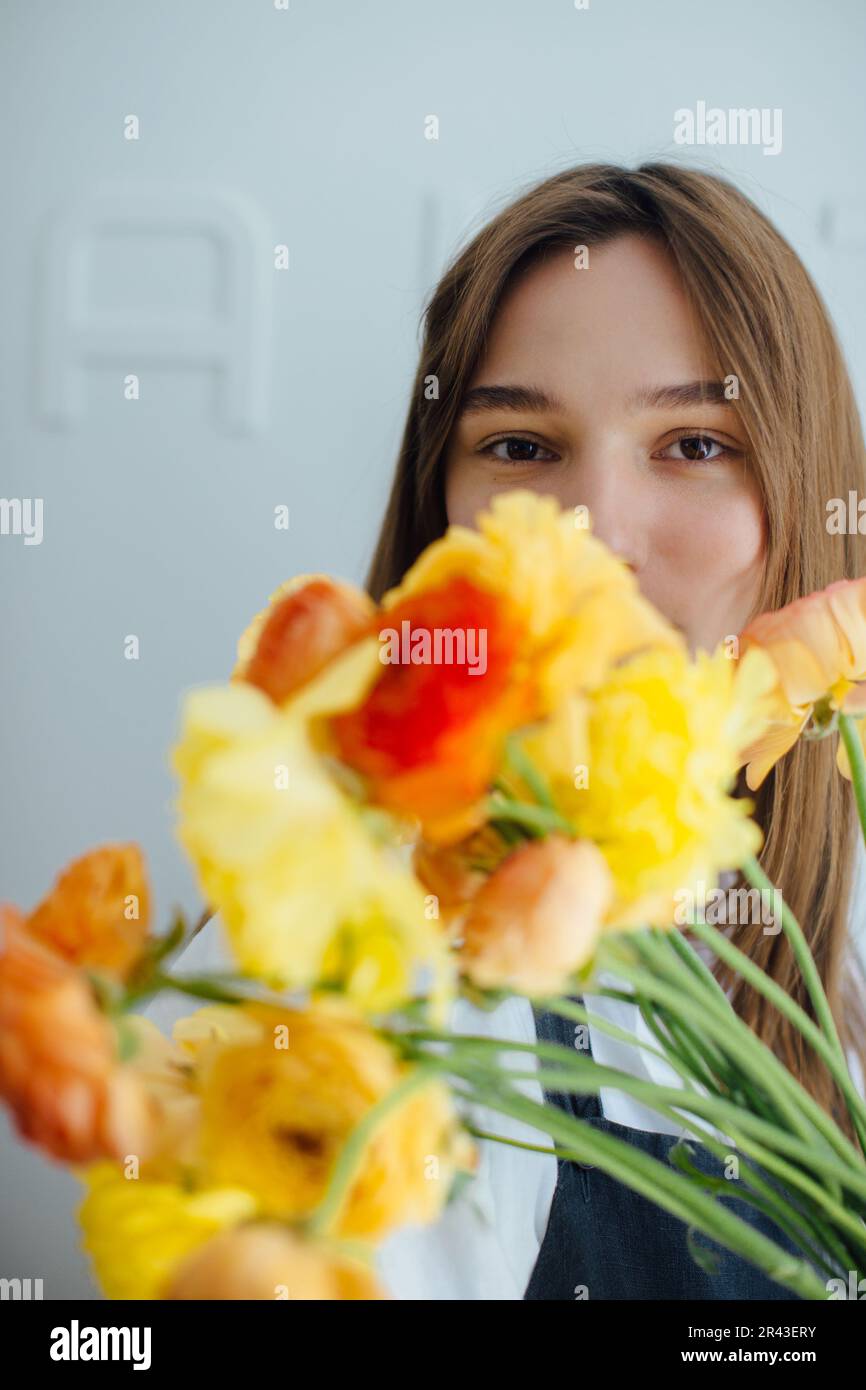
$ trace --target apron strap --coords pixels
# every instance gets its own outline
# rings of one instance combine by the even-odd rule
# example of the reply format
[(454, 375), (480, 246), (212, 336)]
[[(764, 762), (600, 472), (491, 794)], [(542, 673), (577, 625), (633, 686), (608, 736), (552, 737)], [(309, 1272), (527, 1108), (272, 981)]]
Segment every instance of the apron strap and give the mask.
[[(552, 1042), (570, 1049), (577, 1049), (582, 1056), (592, 1057), (590, 1033), (588, 1025), (577, 1023), (558, 1014), (541, 1010), (533, 1006), (538, 1041)], [(596, 1093), (584, 1094), (554, 1092), (545, 1088), (545, 1100), (582, 1118), (603, 1118), (600, 1096)], [(583, 1004), (582, 997), (572, 997), (572, 1002)], [(555, 1068), (556, 1062), (549, 1062), (548, 1067)]]

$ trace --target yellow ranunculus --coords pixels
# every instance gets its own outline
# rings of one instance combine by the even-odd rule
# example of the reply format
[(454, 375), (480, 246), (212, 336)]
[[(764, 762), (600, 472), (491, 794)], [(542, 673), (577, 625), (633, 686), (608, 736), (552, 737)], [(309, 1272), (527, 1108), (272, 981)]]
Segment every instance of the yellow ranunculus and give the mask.
[[(200, 1147), (202, 1181), (213, 1187), (247, 1186), (265, 1215), (298, 1221), (310, 1215), (324, 1195), (336, 1160), (347, 1138), (372, 1107), (412, 1074), (386, 1042), (341, 1001), (330, 998), (300, 1011), (257, 1004), (244, 1005), (244, 1013), (261, 1027), (258, 1039), (207, 1045), (196, 1064), (202, 1108)], [(386, 1112), (363, 1151), (355, 1178), (329, 1235), (377, 1240), (399, 1225), (434, 1221), (447, 1197), (456, 1166), (466, 1166), (469, 1151), (445, 1085), (430, 1080)]]
[[(434, 1222), (447, 1199), (456, 1170), (474, 1167), (474, 1147), (462, 1128), (445, 1084), (418, 1074), (344, 1001), (327, 995), (298, 1010), (254, 1002), (233, 1006), (208, 1006), (177, 1022), (171, 1043), (145, 1019), (132, 1020), (140, 1047), (133, 1062), (166, 1124), (162, 1145), (128, 1177), (119, 1163), (103, 1161), (76, 1170), (88, 1191), (79, 1209), (84, 1244), (106, 1296), (121, 1299), (191, 1297), (190, 1289), (206, 1283), (208, 1261), (184, 1264), (218, 1234), (250, 1221), (304, 1221), (322, 1200), (345, 1142), (373, 1107), (417, 1074), (421, 1083), (387, 1109), (359, 1154), (356, 1170), (326, 1235), (360, 1241), (380, 1239), (402, 1224)], [(338, 1247), (296, 1248), (288, 1231), (278, 1249), (271, 1244), (272, 1261), (314, 1290), (289, 1296), (376, 1297), (373, 1284), (342, 1264)], [(260, 1290), (199, 1296), (266, 1297)]]
[(253, 686), (237, 683), (194, 691), (186, 699), (181, 740), (173, 755), (180, 778), (179, 837), (195, 863), (207, 901), (221, 913), (241, 969), (280, 987), (304, 987), (325, 981), (338, 986), (363, 1007), (382, 1010), (396, 1005), (411, 995), (419, 966), (433, 968), (435, 1001), (440, 1005), (446, 996), (450, 972), (446, 944), (435, 923), (427, 919), (423, 891), (393, 846), (376, 842), (355, 805), (327, 773), (325, 761), (308, 739), (309, 700), (317, 696), (319, 711), (337, 700), (331, 668), (281, 710)]
[(700, 651), (693, 661), (683, 651), (661, 649), (638, 655), (615, 669), (589, 700), (565, 702), (551, 722), (526, 739), (526, 749), (549, 777), (558, 804), (580, 835), (600, 846), (614, 876), (615, 898), (606, 923), (613, 928), (651, 923), (669, 927), (674, 920), (675, 894), (701, 880), (713, 883), (721, 870), (735, 867), (761, 846), (761, 831), (749, 818), (752, 803), (730, 796), (744, 748), (766, 720), (767, 689), (773, 678), (766, 659), (757, 652), (736, 665), (721, 649), (712, 656)]
[(216, 1233), (255, 1215), (256, 1200), (240, 1186), (190, 1192), (175, 1184), (125, 1176), (119, 1164), (100, 1161), (79, 1173), (89, 1191), (78, 1209), (84, 1248), (92, 1260), (96, 1276), (108, 1299), (161, 1299), (180, 1262)]

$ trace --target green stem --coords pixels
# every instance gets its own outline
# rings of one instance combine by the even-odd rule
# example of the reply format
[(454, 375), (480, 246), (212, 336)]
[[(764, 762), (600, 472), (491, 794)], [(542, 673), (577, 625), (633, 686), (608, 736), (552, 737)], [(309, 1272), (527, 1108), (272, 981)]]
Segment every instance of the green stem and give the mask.
[[(724, 1050), (707, 1038), (704, 1030), (698, 1027), (692, 1028), (683, 1020), (679, 1011), (657, 1006), (653, 1011), (675, 1036), (685, 1031), (687, 1041), (704, 1067), (704, 1083), (713, 1091), (725, 1091), (729, 1098), (741, 1097), (746, 1105), (765, 1115), (772, 1115), (772, 1104), (762, 1089), (765, 1078), (763, 1067), (758, 1074), (742, 1066), (738, 1057), (732, 1061)], [(682, 940), (679, 931), (660, 931), (633, 935), (629, 941), (655, 974), (666, 979), (682, 993), (690, 993), (699, 1000), (704, 990), (704, 979), (689, 967), (689, 958), (706, 970), (693, 948)], [(707, 1002), (730, 1017), (731, 1005), (721, 986), (707, 990)]]
[(472, 1136), (486, 1141), (493, 1142), (525, 1151), (543, 1154), (565, 1159), (570, 1158), (570, 1152), (553, 1146), (534, 1144), (509, 1137), (495, 1134), (467, 1123), (463, 1126)]
[[(826, 1210), (835, 1223), (863, 1247), (862, 1255), (866, 1255), (866, 1226), (861, 1218), (847, 1209), (800, 1170), (775, 1157), (773, 1152), (737, 1130), (735, 1112), (733, 1122), (725, 1124), (726, 1138), (731, 1139), (731, 1145), (762, 1164), (770, 1171), (776, 1171)], [(497, 1077), (505, 1077), (510, 1082), (534, 1081), (552, 1091), (585, 1093), (587, 1089), (585, 1082), (567, 1077), (563, 1069), (539, 1070), (530, 1072), (520, 1072), (509, 1069), (488, 1072), (488, 1084), (495, 1084)], [(680, 1093), (672, 1092), (666, 1104), (656, 1097), (653, 1107), (657, 1112), (686, 1128), (681, 1110), (672, 1099)], [(709, 1147), (717, 1143), (721, 1152), (726, 1155), (731, 1151), (720, 1144), (717, 1137), (708, 1133), (702, 1126), (695, 1126), (690, 1116), (689, 1123), (695, 1136)], [(708, 1122), (712, 1122), (718, 1117), (712, 1116)]]
[[(775, 1221), (794, 1242), (808, 1248), (809, 1257), (816, 1264), (823, 1265), (828, 1275), (834, 1275), (836, 1269), (823, 1258), (820, 1242), (832, 1247), (840, 1269), (851, 1269), (852, 1260), (833, 1235), (811, 1212), (795, 1209), (799, 1219), (808, 1228), (813, 1240), (819, 1241), (819, 1247), (812, 1243), (790, 1217), (790, 1211), (783, 1199), (752, 1165), (739, 1155), (735, 1155), (751, 1186), (766, 1199), (761, 1201), (748, 1191), (740, 1195)], [(574, 1159), (574, 1151), (543, 1144), (529, 1144), (522, 1140), (468, 1125), (467, 1130), (477, 1138), (483, 1138), (493, 1144), (504, 1144), (536, 1154), (549, 1154), (558, 1159)], [(703, 1130), (700, 1142), (723, 1162), (730, 1156), (726, 1147)], [(725, 1191), (719, 1185), (723, 1179), (711, 1179), (715, 1191)]]
[[(803, 1246), (812, 1262), (823, 1267), (828, 1275), (835, 1276), (838, 1270), (852, 1268), (856, 1263), (850, 1253), (841, 1245), (833, 1232), (812, 1212), (797, 1208), (800, 1225), (796, 1225), (790, 1214), (790, 1210), (778, 1194), (753, 1166), (737, 1155), (741, 1168), (755, 1192), (763, 1194), (763, 1202), (750, 1191), (737, 1192), (739, 1196), (769, 1216), (797, 1244)], [(575, 1157), (573, 1149), (534, 1144), (490, 1132), (471, 1125), (466, 1125), (468, 1132), (480, 1139), (526, 1151), (544, 1154), (572, 1162)], [(701, 1135), (701, 1142), (723, 1162), (729, 1157), (727, 1149), (708, 1135)], [(826, 1257), (825, 1252), (832, 1252), (838, 1263), (834, 1267)], [(717, 1184), (724, 1180), (711, 1180), (715, 1190), (725, 1191)], [(805, 1225), (808, 1235), (802, 1230)]]
[[(717, 1052), (713, 1059), (714, 1069), (726, 1080), (727, 1094), (720, 1090), (719, 1083), (711, 1089), (728, 1101), (748, 1105), (748, 1109), (755, 1115), (773, 1124), (774, 1109), (764, 1094), (753, 1086), (751, 1077), (739, 1066), (735, 1066)], [(688, 1083), (695, 1081), (678, 1052), (674, 1052), (666, 1038), (661, 1038), (663, 1052), (644, 1041), (638, 1042), (634, 1036), (595, 1015), (588, 1015), (588, 1021), (606, 1033), (614, 1030), (613, 1036), (617, 1036), (633, 1045), (638, 1045), (642, 1052), (666, 1061)], [(602, 997), (619, 999), (624, 1004), (634, 1004), (636, 995), (606, 987)], [(557, 998), (550, 1007), (556, 1012), (563, 1012), (567, 1018), (572, 1014), (560, 1008), (560, 1002)], [(667, 1020), (667, 1013), (662, 1011), (663, 1020)], [(578, 1008), (568, 1000), (570, 1008)], [(653, 1029), (658, 1038), (659, 1031)]]
[[(827, 1251), (835, 1254), (842, 1269), (866, 1267), (866, 1225), (800, 1168), (779, 1157), (772, 1149), (760, 1144), (750, 1135), (744, 1136), (738, 1126), (753, 1118), (737, 1114), (736, 1107), (725, 1107), (730, 1113), (730, 1120), (725, 1116), (725, 1128), (733, 1146), (742, 1154), (752, 1158), (790, 1187), (802, 1192), (814, 1207), (825, 1210), (832, 1224), (830, 1228), (814, 1209), (806, 1213), (799, 1207), (790, 1205), (790, 1193), (772, 1192), (779, 1225), (804, 1220), (817, 1234)], [(525, 1073), (489, 1066), (474, 1060), (461, 1062), (458, 1074), (474, 1083), (480, 1100), (505, 1079), (511, 1082), (533, 1081), (552, 1091), (583, 1093), (597, 1091), (604, 1081), (588, 1082), (591, 1059), (574, 1059), (569, 1050), (559, 1047), (564, 1066), (548, 1071), (541, 1069)], [(668, 1104), (660, 1099), (663, 1089), (650, 1087), (658, 1093), (652, 1103), (655, 1110), (685, 1128), (679, 1106), (679, 1091), (668, 1092)], [(731, 1152), (701, 1125), (692, 1126), (700, 1141), (724, 1160)], [(807, 1164), (814, 1163), (814, 1152), (785, 1135), (782, 1147), (792, 1147), (800, 1160)], [(860, 1252), (855, 1255), (842, 1245), (836, 1229), (847, 1232)], [(759, 1133), (769, 1133), (771, 1142), (778, 1137), (769, 1126), (759, 1122)], [(701, 1118), (708, 1113), (706, 1105), (700, 1104), (696, 1107)], [(817, 1166), (825, 1171), (833, 1163), (819, 1162)], [(576, 1070), (578, 1074), (571, 1077), (567, 1074)]]
[(216, 910), (208, 905), (201, 912), (196, 922), (193, 926), (185, 943), (186, 946), (194, 939), (213, 918), (216, 914)]
[[(815, 1238), (840, 1261), (840, 1268), (849, 1269), (852, 1265), (851, 1258), (825, 1220), (816, 1215), (815, 1204), (822, 1205), (823, 1190), (804, 1176), (801, 1182), (801, 1172), (766, 1148), (760, 1149), (760, 1156), (754, 1152), (756, 1145), (739, 1133), (732, 1134), (738, 1149), (747, 1154), (751, 1154), (771, 1172), (776, 1169), (776, 1175), (794, 1187), (805, 1187), (806, 1195), (812, 1199), (813, 1207), (806, 1211), (801, 1211), (801, 1218)], [(636, 1041), (627, 1031), (591, 1014), (582, 1006), (569, 999), (549, 999), (548, 1009), (576, 1022), (592, 1023), (613, 1036), (632, 1043)], [(683, 1066), (678, 1065), (676, 1059), (667, 1056), (646, 1044), (641, 1044), (642, 1050), (670, 1063), (677, 1072), (686, 1079)], [(702, 1131), (702, 1143), (720, 1156), (724, 1156), (721, 1146), (706, 1131)], [(767, 1193), (767, 1183), (749, 1166), (752, 1184)], [(680, 934), (675, 933), (662, 933), (665, 944), (680, 940)], [(703, 969), (709, 974), (715, 988), (721, 988), (710, 970), (699, 960)], [(759, 1106), (755, 1104), (751, 1106), (753, 1115), (760, 1119)], [(784, 1228), (784, 1211), (777, 1214), (778, 1223)], [(694, 949), (685, 945), (689, 955), (695, 956)], [(676, 1113), (671, 1108), (670, 1117), (676, 1119)], [(795, 1238), (789, 1229), (788, 1234)]]
[[(663, 1036), (651, 1017), (647, 1023), (662, 1046), (657, 1048), (642, 1040), (638, 1040), (634, 1035), (569, 999), (554, 998), (537, 1001), (549, 1011), (571, 1020), (587, 1024), (633, 1047), (637, 1047), (643, 1054), (655, 1057), (670, 1067), (679, 1075), (686, 1085), (691, 1086), (696, 1082), (703, 1084), (693, 1068), (679, 1050), (675, 1050), (667, 1037)], [(607, 991), (600, 990), (603, 996), (608, 998)]]
[[(572, 1000), (555, 997), (535, 1001), (549, 1011), (571, 1020), (586, 1024), (632, 1047), (637, 1047), (644, 1054), (658, 1059), (669, 1066), (688, 1084), (694, 1083), (695, 1079), (693, 1072), (682, 1057), (671, 1046), (668, 1039), (661, 1037), (658, 1030), (653, 1028), (654, 1034), (662, 1044), (661, 1048), (654, 1047), (649, 1043), (638, 1039), (631, 1033)], [(636, 1003), (634, 995), (625, 995), (602, 988), (593, 992), (605, 997), (616, 997), (632, 1004)], [(730, 1088), (732, 1097), (735, 1089)], [(718, 1070), (722, 1063), (717, 1063)]]
[[(153, 972), (145, 985), (127, 992), (122, 1002), (122, 1011), (127, 1012), (153, 996), (166, 989), (198, 999), (231, 1004), (249, 1003), (253, 996), (228, 987), (222, 980), (235, 981), (242, 977), (228, 971), (222, 978), (218, 975), (184, 976), (175, 976), (165, 971), (158, 970)], [(265, 1002), (257, 995), (256, 1002)]]
[(308, 1229), (312, 1235), (325, 1235), (337, 1221), (357, 1173), (366, 1146), (387, 1114), (405, 1101), (409, 1095), (442, 1075), (447, 1068), (442, 1062), (428, 1059), (414, 1066), (408, 1075), (368, 1110), (342, 1147), (331, 1172), (325, 1195), (308, 1220)]
[(519, 825), (538, 838), (553, 833), (561, 833), (573, 838), (575, 833), (573, 825), (556, 811), (496, 794), (487, 799), (487, 818), (500, 822), (510, 822)]
[(541, 1104), (522, 1095), (486, 1091), (478, 1098), (486, 1106), (551, 1135), (572, 1149), (578, 1161), (592, 1164), (719, 1243), (750, 1261), (770, 1277), (806, 1299), (825, 1300), (827, 1295), (821, 1280), (805, 1260), (798, 1260), (724, 1207), (720, 1201), (706, 1194), (690, 1179), (628, 1143), (593, 1128), (555, 1106)]
[(689, 1019), (735, 1057), (738, 1065), (750, 1066), (790, 1128), (808, 1141), (817, 1133), (849, 1163), (853, 1157), (857, 1165), (862, 1165), (862, 1157), (839, 1128), (768, 1047), (764, 1045), (728, 1004), (726, 1009), (715, 1005), (706, 994), (698, 1005), (647, 972), (634, 967), (631, 954), (611, 937), (606, 944), (607, 955), (616, 962), (616, 971), (637, 989), (668, 1007), (677, 1015)]
[[(853, 1265), (849, 1254), (828, 1229), (798, 1203), (793, 1205), (740, 1153), (732, 1154), (710, 1136), (704, 1136), (701, 1143), (724, 1164), (734, 1157), (738, 1163), (740, 1186), (735, 1195), (772, 1220), (806, 1255), (811, 1262), (833, 1277), (841, 1269), (847, 1270)], [(729, 1192), (729, 1178), (707, 1179), (685, 1156), (679, 1161), (673, 1149), (670, 1156), (671, 1162), (678, 1162), (683, 1171), (693, 1172), (697, 1180), (703, 1177), (710, 1190), (722, 1195)], [(838, 1263), (835, 1267), (828, 1259), (831, 1250)]]
[[(575, 1055), (572, 1049), (553, 1043), (524, 1043), (478, 1035), (448, 1034), (424, 1030), (402, 1035), (404, 1048), (411, 1042), (444, 1041), (453, 1044), (446, 1060), (456, 1070), (464, 1057), (481, 1054), (524, 1053), (561, 1064), (557, 1070), (544, 1074), (552, 1091), (559, 1089), (585, 1094), (597, 1094), (602, 1087), (620, 1090), (662, 1114), (667, 1114), (685, 1128), (688, 1117), (697, 1115), (731, 1138), (734, 1128), (784, 1152), (811, 1171), (819, 1170), (828, 1180), (839, 1182), (866, 1203), (866, 1175), (855, 1149), (850, 1149), (855, 1161), (842, 1160), (829, 1149), (817, 1146), (812, 1135), (801, 1138), (717, 1096), (708, 1096), (676, 1087), (664, 1087), (602, 1065), (590, 1058)], [(503, 1072), (500, 1064), (488, 1064), (491, 1080)], [(427, 1060), (430, 1054), (416, 1048), (414, 1056)], [(538, 1073), (526, 1073), (521, 1079), (538, 1080)]]
[(649, 1002), (641, 998), (639, 1006), (646, 1023), (663, 1047), (680, 1060), (687, 1073), (696, 1084), (718, 1090), (718, 1069), (712, 1066), (707, 1055), (707, 1050), (681, 1021), (669, 1015), (655, 1015)]
[[(534, 1001), (549, 1012), (557, 1014), (567, 1019), (587, 1025), (591, 1024), (595, 1028), (618, 1040), (636, 1047), (639, 1042), (633, 1034), (595, 1013), (571, 999), (552, 997)], [(665, 1062), (670, 1060), (665, 1052), (644, 1043), (639, 1043), (641, 1050)]]
[(840, 734), (848, 757), (851, 775), (851, 781), (861, 828), (866, 841), (866, 758), (855, 720), (851, 716), (840, 713), (838, 721)]
[(685, 937), (682, 930), (665, 930), (661, 928), (652, 928), (651, 933), (652, 938), (671, 947), (695, 977), (696, 981), (712, 994), (718, 1003), (727, 1004), (727, 996), (720, 983), (709, 967)]
[[(656, 969), (661, 969), (684, 988), (690, 983), (704, 988), (715, 1005), (727, 1013), (731, 1006), (727, 996), (716, 978), (694, 948), (678, 930), (652, 929), (646, 938), (642, 936), (636, 939), (636, 945)], [(726, 1053), (705, 1039), (701, 1031), (688, 1030), (695, 1048), (706, 1058), (706, 1063), (716, 1080), (715, 1090), (721, 1082), (730, 1099), (740, 1098), (744, 1104), (762, 1114), (771, 1114), (772, 1109), (758, 1082), (763, 1082), (763, 1074), (759, 1079), (728, 1058)], [(659, 1009), (660, 1017), (668, 1027), (673, 1016), (669, 1010)]]
[[(808, 1176), (814, 1169), (859, 1191), (861, 1209), (866, 1193), (862, 1175), (845, 1169), (836, 1159), (818, 1154), (813, 1147), (728, 1103), (696, 1096), (684, 1101), (681, 1090), (667, 1090), (627, 1078), (625, 1084), (618, 1084), (618, 1074), (557, 1044), (517, 1044), (512, 1041), (456, 1035), (456, 1051), (447, 1064), (453, 1073), (472, 1081), (480, 1104), (504, 1078), (499, 1062), (484, 1063), (484, 1056), (499, 1051), (541, 1053), (562, 1063), (551, 1072), (505, 1073), (508, 1079), (546, 1084), (549, 1090), (588, 1093), (612, 1083), (652, 1105), (654, 1109), (685, 1129), (683, 1109), (693, 1109), (703, 1121), (722, 1124), (733, 1145), (793, 1189), (803, 1193), (810, 1207), (784, 1205), (790, 1193), (782, 1194), (769, 1187), (749, 1164), (745, 1165), (753, 1187), (765, 1194), (778, 1225), (814, 1253), (809, 1237), (799, 1229), (804, 1224), (823, 1250), (835, 1257), (841, 1269), (866, 1267), (866, 1228), (862, 1220), (833, 1198), (827, 1187)], [(728, 1157), (728, 1150), (700, 1124), (692, 1126), (701, 1141), (721, 1158)], [(846, 1231), (859, 1254), (852, 1254), (840, 1241), (839, 1230)], [(790, 1152), (794, 1160), (791, 1164), (766, 1145), (776, 1145)], [(818, 1213), (825, 1210), (831, 1224)], [(556, 1156), (572, 1157), (563, 1151)]]
[(526, 785), (540, 805), (550, 810), (555, 810), (555, 804), (549, 788), (541, 773), (520, 743), (517, 736), (512, 735), (506, 740), (505, 749), (506, 763), (512, 770)]
[[(721, 933), (707, 923), (693, 928), (721, 957), (731, 964), (788, 1019), (795, 1024), (823, 1059), (843, 1096), (862, 1150), (866, 1155), (866, 1104), (854, 1086), (829, 1003), (810, 949), (797, 919), (782, 898), (782, 927), (791, 945), (820, 1025), (820, 1029), (784, 990)], [(743, 868), (753, 885), (763, 891), (775, 889), (755, 859), (749, 859)]]

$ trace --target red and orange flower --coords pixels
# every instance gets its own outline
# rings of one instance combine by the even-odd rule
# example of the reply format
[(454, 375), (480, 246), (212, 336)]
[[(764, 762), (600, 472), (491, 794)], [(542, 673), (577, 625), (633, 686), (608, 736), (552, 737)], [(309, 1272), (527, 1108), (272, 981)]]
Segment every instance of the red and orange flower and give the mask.
[(681, 646), (681, 638), (640, 595), (633, 575), (621, 561), (550, 498), (519, 491), (497, 497), (474, 531), (457, 525), (427, 549), (374, 615), (367, 612), (364, 596), (316, 576), (278, 589), (270, 616), (260, 614), (242, 640), (235, 677), (253, 681), (280, 703), (324, 678), (333, 659), (379, 630), (379, 637), (408, 629), (413, 650), (436, 651), (436, 634), (474, 636), (484, 652), (484, 663), (411, 657), (395, 661), (380, 647), (380, 666), (346, 709), (328, 711), (327, 732), (331, 752), (365, 778), (366, 797), (387, 809), (420, 822), (427, 840), (446, 844), (468, 834), (485, 820), (485, 795), (498, 774), (508, 733), (549, 714), (565, 696), (594, 688), (618, 660), (651, 646)]

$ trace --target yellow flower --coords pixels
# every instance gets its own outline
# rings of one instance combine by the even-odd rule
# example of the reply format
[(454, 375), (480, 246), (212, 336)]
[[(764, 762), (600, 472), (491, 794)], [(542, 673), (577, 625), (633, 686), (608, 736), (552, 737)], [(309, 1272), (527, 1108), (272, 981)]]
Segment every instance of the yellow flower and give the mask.
[(221, 913), (241, 969), (281, 987), (304, 987), (325, 981), (341, 987), (354, 1001), (372, 1010), (393, 1007), (411, 994), (419, 967), (433, 968), (436, 1007), (446, 998), (450, 973), (445, 941), (426, 916), (423, 891), (394, 847), (376, 842), (357, 809), (326, 770), (326, 763), (307, 736), (312, 707), (319, 711), (339, 702), (331, 668), (281, 709), (256, 688), (240, 683), (194, 691), (186, 699), (181, 740), (173, 756), (180, 778), (179, 837), (195, 863), (206, 899)]
[(240, 1187), (188, 1192), (173, 1183), (125, 1177), (121, 1168), (112, 1162), (99, 1162), (80, 1173), (88, 1191), (78, 1210), (85, 1250), (90, 1256), (97, 1279), (108, 1299), (157, 1299), (164, 1296), (168, 1283), (183, 1259), (217, 1232), (255, 1215), (254, 1197)]
[(566, 702), (548, 725), (526, 738), (525, 747), (550, 779), (558, 805), (572, 821), (578, 835), (594, 841), (602, 851), (614, 876), (615, 898), (607, 920), (609, 926), (672, 925), (677, 892), (700, 881), (713, 882), (721, 870), (737, 866), (761, 845), (761, 831), (749, 818), (753, 803), (730, 796), (746, 745), (766, 719), (767, 688), (773, 677), (765, 657), (756, 653), (735, 665), (721, 649), (711, 656), (700, 651), (692, 662), (682, 650), (661, 649), (639, 655), (617, 667), (589, 700)]
[[(850, 581), (840, 581), (777, 610), (760, 615), (741, 633), (741, 649), (745, 652), (756, 647), (765, 651), (773, 663), (777, 678), (775, 706), (771, 723), (748, 750), (747, 782), (751, 790), (759, 787), (775, 763), (795, 744), (819, 703), (825, 705), (828, 713), (837, 709), (854, 716), (866, 716), (866, 578)], [(849, 776), (847, 757), (840, 743), (838, 762), (842, 771)]]
[(223, 1231), (193, 1253), (176, 1272), (165, 1297), (172, 1300), (210, 1301), (287, 1299), (308, 1301), (337, 1300), (369, 1301), (388, 1298), (368, 1264), (324, 1242), (306, 1239), (289, 1228), (275, 1223), (257, 1222)]
[[(330, 999), (300, 1011), (257, 1004), (244, 1005), (245, 1014), (261, 1026), (259, 1038), (207, 1048), (197, 1072), (202, 1105), (201, 1180), (215, 1188), (243, 1186), (253, 1192), (263, 1214), (298, 1221), (310, 1215), (324, 1195), (337, 1158), (350, 1134), (373, 1106), (413, 1073), (410, 1067), (400, 1062), (390, 1046), (341, 1001)], [(446, 1200), (456, 1166), (467, 1163), (468, 1151), (445, 1085), (431, 1080), (386, 1112), (364, 1149), (357, 1173), (329, 1234), (375, 1241), (402, 1224), (435, 1220)]]
[[(337, 1157), (357, 1124), (398, 1086), (418, 1074), (345, 1002), (328, 996), (300, 1011), (256, 1003), (234, 1006), (208, 1006), (177, 1023), (170, 1043), (145, 1019), (130, 1020), (138, 1041), (135, 1066), (166, 1127), (160, 1146), (127, 1176), (123, 1165), (103, 1160), (75, 1170), (88, 1191), (78, 1210), (84, 1244), (106, 1296), (119, 1299), (273, 1297), (272, 1284), (287, 1284), (290, 1298), (380, 1298), (372, 1275), (329, 1239), (378, 1240), (400, 1224), (435, 1221), (446, 1200), (457, 1169), (474, 1166), (474, 1147), (459, 1122), (446, 1086), (428, 1078), (388, 1108), (357, 1157), (353, 1177), (328, 1231), (313, 1247), (294, 1234), (258, 1224), (275, 1220), (301, 1221), (310, 1216), (325, 1194)], [(212, 1237), (228, 1230), (238, 1237), (213, 1244)], [(234, 1228), (256, 1221), (250, 1237)]]

